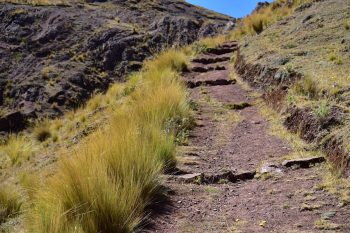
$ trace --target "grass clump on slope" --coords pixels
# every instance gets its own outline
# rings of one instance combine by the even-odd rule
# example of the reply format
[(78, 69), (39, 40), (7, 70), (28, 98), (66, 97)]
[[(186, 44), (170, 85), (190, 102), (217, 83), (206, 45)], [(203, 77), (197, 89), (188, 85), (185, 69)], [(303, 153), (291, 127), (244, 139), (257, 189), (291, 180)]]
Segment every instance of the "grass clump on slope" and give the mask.
[(13, 187), (9, 186), (2, 186), (0, 190), (0, 224), (4, 222), (9, 218), (10, 218), (14, 217), (20, 213), (22, 204), (21, 198), (17, 191)]
[(280, 20), (290, 15), (294, 12), (295, 8), (306, 2), (310, 2), (312, 0), (295, 0), (291, 1), (287, 0), (276, 0), (269, 5), (261, 8), (253, 12), (249, 15), (238, 22), (238, 24), (235, 29), (231, 33), (232, 39), (240, 39), (245, 36), (249, 36), (261, 33), (267, 26)]
[(166, 122), (174, 118), (186, 118), (189, 114), (189, 110), (185, 87), (178, 77), (178, 72), (186, 66), (187, 58), (182, 52), (171, 50), (160, 55), (152, 61), (147, 62), (143, 70), (139, 73), (134, 75), (129, 82), (136, 83), (137, 87), (124, 101), (122, 105), (114, 112), (108, 123), (108, 127), (94, 133), (83, 143), (79, 145), (73, 154), (64, 157), (61, 161), (58, 171), (36, 195), (34, 209), (28, 213), (28, 224), (31, 232), (63, 233), (68, 232), (85, 232), (89, 233), (104, 232), (132, 232), (142, 221), (145, 215), (145, 210), (161, 192), (159, 176), (162, 172), (175, 165), (174, 152), (174, 129), (165, 128)]

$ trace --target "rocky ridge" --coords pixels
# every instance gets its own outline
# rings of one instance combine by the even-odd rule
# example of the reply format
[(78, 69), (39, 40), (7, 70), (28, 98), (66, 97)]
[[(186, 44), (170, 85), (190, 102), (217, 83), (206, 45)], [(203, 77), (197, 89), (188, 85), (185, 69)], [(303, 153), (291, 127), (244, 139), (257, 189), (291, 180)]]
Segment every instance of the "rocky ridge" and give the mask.
[(28, 120), (45, 117), (55, 117), (61, 115), (65, 110), (74, 108), (83, 104), (97, 91), (103, 91), (107, 89), (110, 83), (125, 80), (126, 75), (141, 68), (142, 61), (163, 48), (187, 44), (195, 41), (202, 37), (213, 35), (234, 26), (235, 19), (194, 6), (182, 1), (160, 1), (116, 0), (115, 1), (95, 2), (65, 6), (39, 6), (4, 4), (0, 5), (0, 75), (0, 104), (2, 112), (0, 120), (0, 131), (19, 131), (27, 126)]

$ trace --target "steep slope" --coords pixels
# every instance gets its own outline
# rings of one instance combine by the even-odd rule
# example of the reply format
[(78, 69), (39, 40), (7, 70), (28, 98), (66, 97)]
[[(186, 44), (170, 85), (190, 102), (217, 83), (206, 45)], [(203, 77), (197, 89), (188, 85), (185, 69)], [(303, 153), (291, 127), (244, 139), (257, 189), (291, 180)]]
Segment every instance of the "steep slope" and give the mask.
[(264, 90), (266, 94), (265, 98), (271, 105), (285, 113), (285, 126), (294, 133), (299, 133), (304, 140), (327, 152), (331, 161), (346, 174), (349, 175), (349, 155), (350, 147), (348, 142), (350, 137), (349, 132), (349, 79), (350, 55), (349, 51), (350, 41), (350, 1), (326, 0), (324, 1), (311, 1), (298, 7), (294, 14), (266, 28), (263, 32), (256, 36), (244, 38), (241, 44), (240, 53), (236, 62), (236, 69), (239, 74), (254, 87)]
[(0, 122), (0, 131), (13, 131), (20, 130), (26, 126), (26, 119), (57, 116), (61, 114), (68, 108), (73, 108), (84, 103), (95, 91), (106, 90), (110, 82), (123, 81), (126, 74), (139, 69), (142, 61), (162, 48), (187, 44), (205, 36), (213, 35), (232, 25), (235, 19), (193, 6), (182, 1), (155, 1), (121, 0), (79, 4), (72, 4), (68, 6), (40, 6), (4, 4), (0, 5), (0, 71), (0, 103), (2, 111)]

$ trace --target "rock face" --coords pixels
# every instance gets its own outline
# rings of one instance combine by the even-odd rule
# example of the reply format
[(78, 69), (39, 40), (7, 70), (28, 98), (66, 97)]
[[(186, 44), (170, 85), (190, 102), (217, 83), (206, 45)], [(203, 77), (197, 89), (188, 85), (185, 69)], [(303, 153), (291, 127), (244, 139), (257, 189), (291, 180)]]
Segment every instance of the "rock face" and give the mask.
[[(223, 30), (234, 23), (235, 19), (193, 6), (185, 2), (165, 0), (161, 1), (119, 0), (113, 1), (101, 1), (83, 4), (75, 4), (71, 6), (36, 6), (4, 4), (0, 5), (0, 81), (0, 104), (3, 113), (16, 112), (20, 114), (30, 112), (29, 118), (42, 117), (54, 117), (60, 115), (67, 109), (73, 108), (82, 104), (96, 91), (105, 91), (111, 82), (124, 80), (126, 74), (141, 68), (142, 61), (156, 52), (165, 47), (182, 45), (190, 43), (201, 37), (213, 35)], [(4, 122), (4, 126), (10, 124), (6, 120), (9, 116), (1, 117), (0, 122)], [(8, 127), (0, 127), (2, 131), (8, 131)]]

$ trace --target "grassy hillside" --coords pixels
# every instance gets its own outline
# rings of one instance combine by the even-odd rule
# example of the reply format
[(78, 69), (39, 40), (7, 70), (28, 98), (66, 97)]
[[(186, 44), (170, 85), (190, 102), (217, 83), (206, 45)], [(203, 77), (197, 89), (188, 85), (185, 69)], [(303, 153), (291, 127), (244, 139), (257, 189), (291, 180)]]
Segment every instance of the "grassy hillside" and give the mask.
[[(330, 97), (346, 86), (348, 62), (345, 55), (340, 50), (339, 39), (348, 36), (348, 27), (345, 19), (346, 13), (336, 14), (333, 9), (345, 9), (338, 6), (343, 2), (334, 0), (324, 1), (338, 5), (329, 4), (322, 16), (313, 16), (304, 22), (315, 20), (309, 29), (301, 31), (297, 30), (305, 19), (301, 5), (312, 1), (294, 1), (292, 5), (285, 0), (279, 0), (269, 6), (256, 11), (240, 21), (238, 26), (231, 33), (213, 38), (202, 40), (180, 50), (170, 49), (145, 62), (141, 71), (130, 75), (126, 82), (114, 84), (103, 94), (97, 94), (81, 108), (65, 114), (62, 118), (54, 120), (46, 120), (35, 123), (25, 132), (10, 136), (8, 140), (1, 145), (0, 170), (0, 231), (21, 232), (19, 231), (56, 233), (63, 232), (132, 232), (145, 222), (151, 206), (162, 198), (164, 191), (161, 186), (161, 178), (163, 173), (172, 169), (177, 164), (174, 156), (176, 144), (186, 139), (187, 131), (191, 126), (191, 111), (185, 86), (180, 76), (180, 72), (185, 69), (190, 58), (195, 54), (216, 46), (227, 40), (238, 39), (241, 44), (241, 52), (248, 62), (271, 66), (278, 60), (294, 54), (287, 63), (277, 67), (287, 71), (295, 70), (304, 74), (304, 78), (294, 83), (282, 97), (283, 111), (292, 105), (303, 106), (313, 105), (313, 113), (321, 118), (328, 115), (330, 103), (344, 106), (345, 102)], [(337, 192), (333, 185), (348, 187), (332, 178), (326, 185), (330, 190)], [(330, 41), (329, 50), (321, 48), (317, 38)], [(320, 21), (316, 18), (334, 15), (334, 21), (322, 21), (323, 26), (319, 28)], [(344, 195), (348, 199), (346, 191)]]
[[(174, 158), (174, 141), (181, 142), (186, 136), (186, 130), (191, 126), (190, 111), (184, 86), (179, 76), (179, 72), (186, 67), (187, 62), (193, 53), (203, 52), (209, 47), (214, 47), (227, 40), (239, 30), (242, 36), (242, 31), (253, 27), (250, 20), (242, 20), (243, 24), (233, 34), (211, 38), (195, 43), (192, 47), (179, 50), (170, 50), (145, 63), (141, 72), (131, 75), (126, 83), (112, 85), (106, 94), (98, 94), (87, 103), (85, 107), (66, 114), (62, 119), (41, 121), (26, 132), (11, 137), (2, 147), (1, 165), (3, 173), (0, 180), (3, 186), (2, 205), (5, 210), (2, 214), (3, 229), (28, 230), (32, 232), (131, 232), (143, 221), (148, 207), (163, 194), (160, 184), (160, 176), (164, 171), (172, 168), (176, 162)], [(13, 190), (21, 194), (13, 197)], [(18, 219), (14, 225), (9, 219)], [(269, 22), (263, 22), (265, 27)], [(250, 29), (249, 33), (255, 33)]]
[(62, 116), (67, 110), (71, 110), (85, 104), (96, 92), (105, 92), (111, 83), (118, 81), (124, 82), (126, 76), (141, 69), (143, 61), (168, 48), (187, 45), (201, 38), (219, 33), (225, 28), (227, 23), (233, 23), (236, 19), (197, 7), (180, 0), (172, 1), (168, 0), (154, 1), (128, 0), (124, 1), (87, 1), (81, 4), (71, 1), (69, 6), (50, 6), (57, 1), (18, 1), (16, 5), (1, 1), (0, 6), (0, 32), (0, 53), (2, 58), (0, 62), (0, 120), (0, 131), (6, 132), (23, 130), (35, 119), (51, 118)]
[[(350, 137), (348, 132), (349, 118), (349, 75), (350, 59), (349, 46), (350, 36), (348, 24), (349, 16), (349, 5), (348, 1), (332, 0), (326, 1), (311, 1), (296, 8), (292, 15), (268, 27), (257, 36), (253, 37), (245, 37), (241, 51), (240, 51), (247, 63), (260, 65), (271, 70), (277, 70), (279, 75), (287, 77), (291, 74), (300, 74), (300, 80), (294, 80), (293, 85), (289, 85), (288, 92), (280, 92), (279, 96), (272, 93), (275, 87), (271, 87), (271, 104), (278, 103), (289, 115), (285, 123), (292, 131), (300, 134), (302, 138), (327, 151), (331, 159), (340, 169), (346, 172), (349, 162), (348, 155), (350, 146), (348, 142)], [(276, 74), (272, 79), (279, 76)]]
[(150, 204), (156, 195), (160, 195), (159, 176), (164, 169), (174, 166), (174, 128), (167, 123), (188, 118), (189, 111), (184, 87), (178, 79), (178, 73), (186, 64), (186, 56), (180, 52), (170, 51), (159, 56), (157, 60), (146, 65), (145, 71), (134, 76), (130, 82), (135, 82), (137, 87), (116, 111), (105, 129), (98, 131), (90, 136), (85, 143), (79, 145), (73, 153), (73, 158), (64, 158), (58, 171), (49, 181), (45, 189), (38, 192), (35, 202), (35, 209), (31, 213), (31, 227), (37, 232), (130, 232), (143, 220), (145, 208)]
[[(9, 157), (0, 164), (12, 176), (19, 170), (24, 170), (34, 166), (35, 156), (41, 157), (33, 152), (34, 147), (41, 150), (46, 147), (54, 147), (54, 144), (67, 145), (68, 139), (63, 136), (67, 133), (72, 134), (71, 129), (77, 119), (83, 124), (92, 124), (96, 116), (88, 119), (87, 112), (100, 111), (99, 117), (107, 116), (97, 131), (90, 135), (77, 145), (58, 154), (60, 164), (51, 177), (40, 183), (34, 175), (42, 177), (50, 171), (45, 169), (40, 172), (21, 173), (13, 178), (21, 181), (21, 187), (17, 187), (17, 191), (21, 189), (22, 197), (10, 196), (10, 187), (2, 189), (3, 196), (0, 203), (4, 203), (5, 209), (1, 222), (18, 215), (21, 203), (26, 199), (31, 203), (22, 208), (20, 212), (26, 212), (27, 220), (26, 228), (33, 232), (130, 232), (142, 222), (145, 215), (145, 210), (162, 191), (160, 187), (160, 173), (175, 166), (174, 148), (176, 136), (181, 136), (190, 124), (190, 110), (187, 100), (185, 87), (179, 77), (178, 72), (185, 68), (191, 50), (171, 50), (161, 54), (152, 61), (148, 61), (141, 72), (133, 74), (126, 83), (113, 85), (105, 95), (98, 95), (89, 102), (86, 107), (58, 120), (44, 122), (33, 128), (32, 133), (12, 136), (10, 141), (2, 147), (3, 155)], [(10, 179), (1, 185), (12, 183)]]

